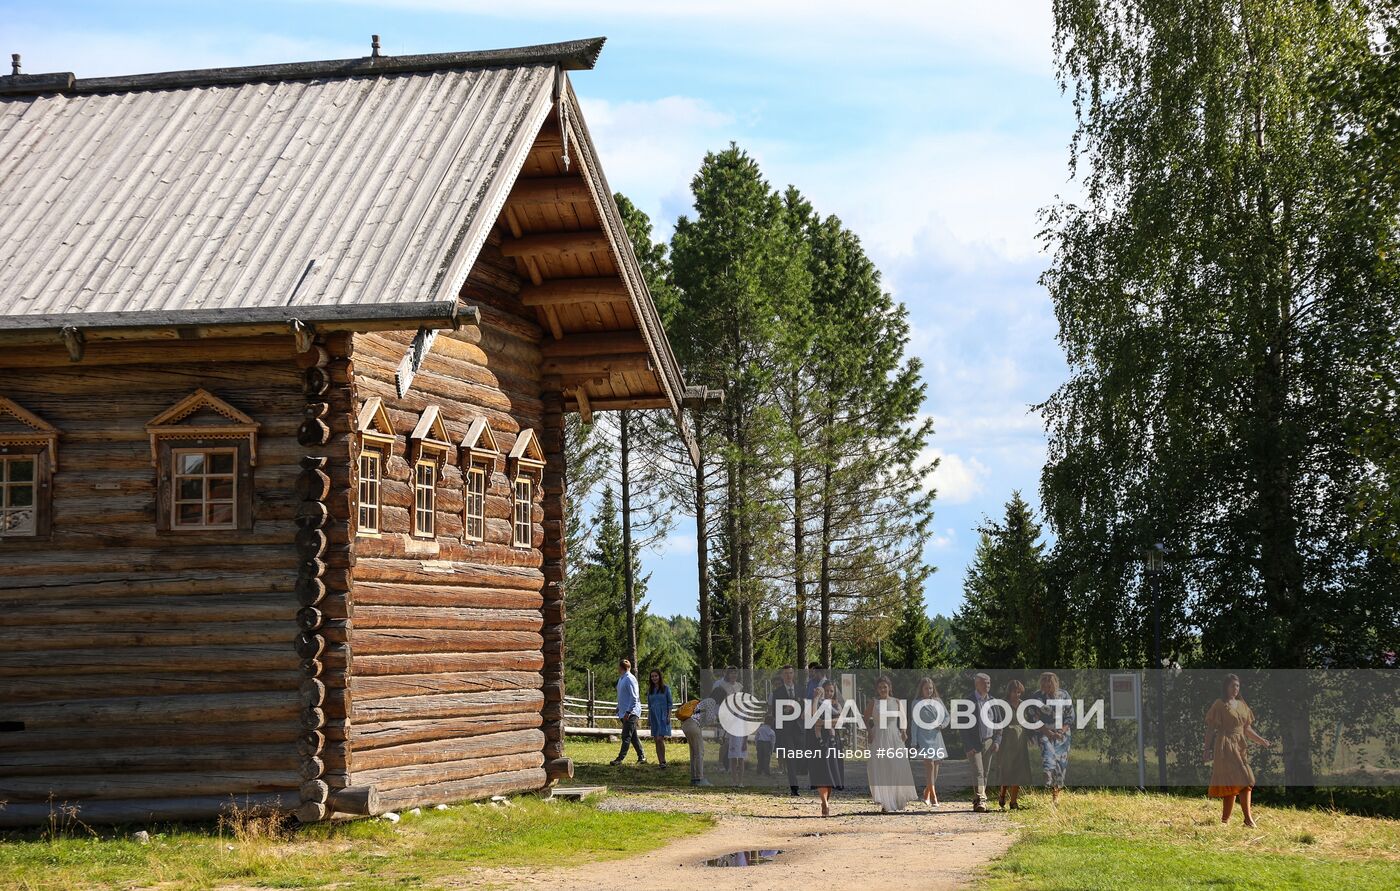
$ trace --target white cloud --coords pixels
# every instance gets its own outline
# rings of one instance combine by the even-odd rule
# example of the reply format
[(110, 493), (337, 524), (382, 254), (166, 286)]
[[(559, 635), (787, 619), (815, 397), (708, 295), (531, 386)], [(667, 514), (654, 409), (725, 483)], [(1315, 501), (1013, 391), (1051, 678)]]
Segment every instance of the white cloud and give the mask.
[(706, 151), (722, 147), (732, 136), (733, 115), (720, 111), (704, 100), (682, 96), (667, 96), (655, 100), (615, 102), (583, 96), (581, 102), (587, 123), (612, 187), (633, 199), (652, 219), (659, 237), (665, 237), (672, 222), (665, 213), (665, 208), (689, 206), (689, 183)]
[(956, 530), (949, 526), (940, 532), (935, 532), (929, 542), (929, 546), (933, 549), (938, 550), (945, 550), (951, 547), (956, 541), (957, 537)]
[(926, 483), (937, 491), (939, 501), (954, 504), (968, 503), (983, 491), (983, 482), (989, 473), (989, 468), (975, 457), (965, 457), (931, 447), (924, 450), (920, 462), (924, 467), (936, 459), (938, 464)]
[(694, 534), (672, 533), (656, 545), (657, 553), (664, 556), (679, 555), (692, 555), (696, 554), (697, 542)]

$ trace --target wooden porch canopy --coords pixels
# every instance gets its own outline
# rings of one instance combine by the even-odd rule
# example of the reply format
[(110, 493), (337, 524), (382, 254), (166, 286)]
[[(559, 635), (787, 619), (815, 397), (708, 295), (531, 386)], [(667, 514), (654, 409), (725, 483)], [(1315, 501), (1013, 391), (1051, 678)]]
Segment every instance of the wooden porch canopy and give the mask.
[(541, 347), (545, 378), (564, 390), (566, 411), (578, 411), (587, 423), (594, 411), (633, 409), (671, 409), (696, 461), (699, 457), (680, 407), (721, 399), (721, 392), (686, 386), (642, 274), (571, 85), (561, 73), (555, 108), (540, 130), (497, 221), (502, 254), (512, 259), (526, 285), (519, 294), (522, 305), (531, 309), (548, 335)]

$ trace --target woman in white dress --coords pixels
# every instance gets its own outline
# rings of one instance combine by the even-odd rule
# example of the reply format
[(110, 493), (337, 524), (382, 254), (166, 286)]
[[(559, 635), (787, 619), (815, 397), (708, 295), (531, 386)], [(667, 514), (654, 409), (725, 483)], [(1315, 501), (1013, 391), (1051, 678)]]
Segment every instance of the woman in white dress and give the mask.
[(907, 733), (899, 726), (904, 704), (892, 696), (893, 683), (887, 675), (877, 679), (875, 696), (866, 706), (865, 721), (869, 736), (870, 758), (867, 771), (872, 797), (885, 814), (898, 812), (916, 798), (912, 769), (907, 754)]

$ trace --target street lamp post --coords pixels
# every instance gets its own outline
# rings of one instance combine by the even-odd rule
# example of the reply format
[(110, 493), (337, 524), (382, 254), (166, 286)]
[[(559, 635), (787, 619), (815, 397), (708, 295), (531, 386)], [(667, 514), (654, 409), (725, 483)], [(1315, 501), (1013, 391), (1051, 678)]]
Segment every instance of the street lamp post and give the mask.
[(1156, 703), (1158, 779), (1159, 791), (1165, 791), (1167, 780), (1166, 728), (1165, 721), (1164, 663), (1162, 654), (1161, 577), (1164, 568), (1167, 548), (1159, 542), (1146, 549), (1144, 557), (1147, 574), (1152, 591), (1154, 622), (1154, 657)]

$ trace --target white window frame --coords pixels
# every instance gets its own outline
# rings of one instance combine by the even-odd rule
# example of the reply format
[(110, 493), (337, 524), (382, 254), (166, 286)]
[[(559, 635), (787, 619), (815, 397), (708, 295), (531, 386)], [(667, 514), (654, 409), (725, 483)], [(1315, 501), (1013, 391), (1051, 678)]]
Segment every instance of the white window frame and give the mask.
[[(181, 531), (210, 531), (238, 529), (239, 483), (239, 449), (232, 447), (182, 447), (171, 449), (170, 521), (171, 529)], [(182, 479), (203, 479), (203, 496), (198, 501), (180, 498), (180, 483)], [(210, 478), (227, 478), (231, 484), (231, 493), (228, 498), (212, 499), (208, 495)], [(201, 455), (205, 463), (206, 471), (197, 474), (181, 473), (182, 458), (188, 455)], [(181, 522), (179, 509), (181, 504), (201, 504), (201, 520), (199, 524)], [(213, 455), (228, 455), (231, 459), (231, 470), (227, 473), (214, 474), (206, 470)], [(211, 505), (228, 505), (231, 519), (226, 523), (211, 523), (206, 520)]]
[[(413, 512), (412, 525), (414, 538), (435, 538), (436, 489), (438, 478), (438, 464), (432, 460), (420, 460), (415, 462), (413, 474)], [(428, 485), (423, 484), (423, 470), (428, 472)], [(426, 526), (422, 522), (426, 517)]]
[[(357, 533), (365, 535), (377, 535), (381, 532), (382, 514), (382, 486), (385, 457), (383, 452), (376, 448), (362, 447), (359, 458), (359, 473), (357, 489)], [(373, 466), (373, 474), (366, 474), (366, 466)]]
[(513, 514), (512, 518), (513, 534), (513, 546), (520, 548), (533, 548), (533, 480), (525, 476), (516, 476), (513, 486)]
[[(485, 508), (489, 477), (488, 469), (482, 463), (470, 462), (466, 469), (464, 484), (464, 517), (463, 536), (466, 541), (483, 542), (485, 537)], [(475, 482), (479, 482), (479, 492), (474, 489)]]

